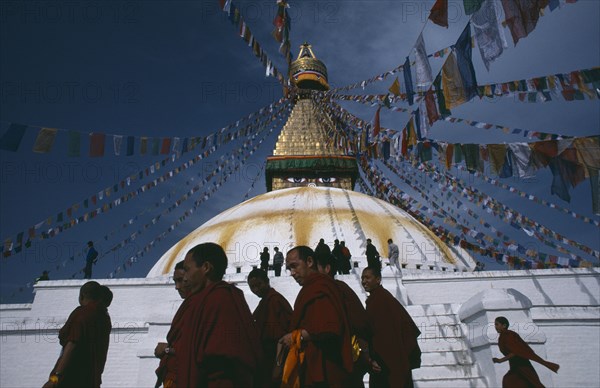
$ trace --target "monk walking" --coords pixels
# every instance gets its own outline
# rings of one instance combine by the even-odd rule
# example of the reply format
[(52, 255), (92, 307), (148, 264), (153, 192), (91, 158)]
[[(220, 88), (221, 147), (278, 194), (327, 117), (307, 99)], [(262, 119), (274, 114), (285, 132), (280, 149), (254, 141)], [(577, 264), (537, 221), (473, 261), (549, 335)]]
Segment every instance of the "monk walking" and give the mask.
[(544, 387), (530, 361), (531, 360), (536, 361), (556, 373), (560, 367), (559, 365), (545, 360), (538, 356), (524, 340), (514, 331), (508, 330), (509, 322), (505, 317), (500, 316), (495, 319), (495, 329), (500, 335), (498, 341), (499, 348), (505, 357), (492, 359), (494, 363), (502, 363), (508, 360), (510, 368), (503, 378), (502, 386), (506, 388), (511, 387), (527, 387), (542, 388)]
[(253, 321), (251, 313), (241, 290), (222, 280), (227, 266), (227, 257), (222, 247), (214, 243), (203, 243), (192, 248), (184, 258), (184, 284), (190, 288), (189, 294), (180, 309), (185, 309), (181, 315), (181, 333), (173, 345), (177, 355), (177, 368), (176, 383), (178, 387), (249, 387), (253, 385), (254, 372), (262, 357), (258, 333)]
[(251, 291), (261, 299), (253, 314), (254, 321), (259, 331), (264, 358), (257, 371), (256, 387), (280, 387), (281, 381), (273, 381), (273, 371), (275, 366), (278, 340), (289, 331), (290, 322), (292, 314), (292, 309), (288, 301), (281, 294), (271, 287), (267, 273), (259, 269), (253, 269), (248, 276), (248, 283)]
[(420, 332), (416, 325), (402, 304), (387, 290), (381, 284), (381, 273), (379, 267), (373, 268), (368, 267), (363, 270), (361, 281), (364, 288), (369, 294), (366, 303), (366, 310), (372, 332), (370, 351), (372, 359), (372, 369), (369, 382), (369, 387), (413, 387), (412, 370), (420, 367), (421, 353), (417, 340)]
[[(184, 301), (174, 317), (169, 331), (167, 335), (167, 342), (159, 342), (156, 347), (154, 352), (155, 356), (160, 359), (160, 364), (156, 371), (157, 379), (155, 386), (157, 388), (162, 384), (166, 388), (176, 388), (177, 362), (175, 347), (173, 345), (181, 334), (182, 326), (182, 314), (187, 310), (187, 305)], [(184, 284), (183, 280), (185, 273), (183, 265), (185, 262), (181, 261), (176, 264), (173, 276), (175, 287), (182, 299), (185, 299), (189, 291), (189, 287)]]
[(304, 246), (298, 246), (289, 251), (286, 257), (286, 266), (298, 284), (302, 287), (295, 301), (291, 324), (292, 331), (281, 338), (280, 342), (290, 348), (283, 372), (282, 386), (323, 387), (345, 387), (349, 385), (352, 369), (351, 332), (341, 295), (332, 278), (317, 271), (315, 255), (311, 248)]

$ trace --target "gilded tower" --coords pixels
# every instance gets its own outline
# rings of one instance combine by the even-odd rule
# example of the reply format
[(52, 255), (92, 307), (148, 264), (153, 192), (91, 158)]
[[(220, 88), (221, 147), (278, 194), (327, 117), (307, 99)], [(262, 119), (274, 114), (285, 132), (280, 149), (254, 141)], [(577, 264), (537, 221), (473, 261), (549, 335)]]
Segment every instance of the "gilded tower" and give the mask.
[(328, 135), (334, 132), (335, 124), (319, 107), (312, 91), (329, 91), (326, 67), (323, 62), (316, 58), (309, 44), (305, 43), (300, 46), (298, 58), (290, 64), (290, 80), (296, 92), (294, 97), (295, 101), (294, 107), (279, 136), (272, 156), (267, 158), (266, 175), (267, 191), (300, 186), (326, 186), (352, 190), (358, 173), (357, 163), (355, 157), (347, 155), (335, 146)]

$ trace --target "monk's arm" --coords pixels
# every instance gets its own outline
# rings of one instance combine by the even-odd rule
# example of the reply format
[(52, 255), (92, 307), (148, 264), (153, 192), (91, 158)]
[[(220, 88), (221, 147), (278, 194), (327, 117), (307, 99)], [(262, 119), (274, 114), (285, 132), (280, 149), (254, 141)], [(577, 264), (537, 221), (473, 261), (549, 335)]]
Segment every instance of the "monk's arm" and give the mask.
[[(62, 376), (63, 372), (69, 364), (73, 355), (76, 344), (70, 340), (65, 346), (61, 355), (59, 358), (51, 376), (55, 375), (59, 377), (59, 381)], [(53, 387), (58, 384), (52, 382), (50, 378), (47, 383), (43, 387)]]
[(494, 358), (492, 359), (494, 363), (502, 363), (506, 361), (507, 361), (515, 356), (515, 354), (513, 353), (511, 353), (506, 356), (502, 358)]

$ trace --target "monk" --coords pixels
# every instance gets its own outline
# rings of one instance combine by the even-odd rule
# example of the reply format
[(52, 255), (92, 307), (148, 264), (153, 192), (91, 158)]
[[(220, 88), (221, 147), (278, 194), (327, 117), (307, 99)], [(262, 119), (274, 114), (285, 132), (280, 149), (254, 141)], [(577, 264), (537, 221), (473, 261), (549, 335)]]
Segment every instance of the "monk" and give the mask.
[(80, 305), (73, 311), (59, 332), (59, 341), (63, 348), (47, 382), (44, 384), (44, 388), (63, 387), (100, 387), (109, 344), (109, 338), (111, 330), (111, 321), (106, 308), (106, 293), (100, 284), (94, 281), (89, 281), (80, 287), (79, 301)]
[(306, 246), (297, 246), (288, 252), (286, 259), (286, 266), (297, 283), (302, 287), (295, 301), (291, 324), (292, 331), (281, 338), (280, 343), (286, 346), (289, 350), (283, 373), (282, 386), (294, 386), (298, 384), (303, 387), (345, 387), (349, 385), (353, 366), (351, 344), (351, 332), (341, 295), (332, 277), (318, 273), (314, 251)]
[(494, 363), (502, 363), (509, 360), (509, 370), (503, 378), (502, 386), (507, 388), (510, 387), (527, 387), (542, 388), (544, 387), (530, 361), (531, 360), (536, 361), (556, 373), (560, 367), (559, 365), (545, 360), (538, 356), (520, 336), (512, 330), (508, 330), (509, 322), (505, 317), (500, 316), (495, 319), (495, 329), (500, 335), (498, 341), (499, 349), (506, 357), (492, 359)]
[[(333, 279), (340, 292), (349, 321), (353, 342), (353, 359), (354, 361), (353, 370), (349, 387), (364, 387), (363, 377), (366, 372), (370, 370), (369, 360), (368, 339), (370, 336), (370, 330), (366, 311), (361, 301), (355, 292), (343, 281)], [(318, 271), (333, 278), (337, 271), (335, 258), (332, 254), (326, 255), (321, 255), (315, 251)]]
[(417, 341), (420, 331), (402, 304), (388, 291), (381, 284), (381, 273), (379, 267), (373, 268), (368, 267), (363, 270), (361, 281), (364, 288), (369, 294), (366, 303), (366, 310), (372, 332), (370, 347), (370, 352), (372, 360), (372, 368), (369, 383), (369, 387), (414, 387), (411, 370), (420, 367), (421, 352)]
[(289, 328), (292, 314), (292, 309), (288, 301), (281, 294), (271, 287), (267, 273), (259, 269), (253, 269), (248, 276), (248, 284), (252, 292), (261, 299), (253, 314), (254, 321), (259, 331), (264, 358), (257, 371), (256, 387), (279, 387), (281, 383), (280, 379), (275, 381), (273, 375), (276, 360), (278, 340), (284, 335), (289, 332)]
[[(155, 356), (160, 359), (160, 364), (156, 371), (157, 379), (155, 386), (157, 388), (162, 384), (166, 388), (174, 388), (177, 386), (176, 381), (176, 369), (177, 365), (176, 352), (173, 343), (177, 340), (181, 333), (181, 317), (188, 307), (184, 306), (178, 310), (172, 322), (171, 327), (167, 335), (167, 342), (159, 342), (156, 347), (154, 352)], [(182, 299), (185, 299), (189, 291), (189, 287), (183, 283), (183, 279), (185, 274), (184, 267), (184, 262), (180, 261), (175, 266), (173, 277), (175, 288)]]
[(196, 246), (187, 253), (184, 260), (184, 284), (190, 289), (189, 294), (180, 308), (186, 310), (181, 313), (181, 328), (179, 336), (173, 343), (177, 356), (176, 383), (178, 387), (249, 387), (253, 385), (254, 372), (262, 358), (259, 335), (253, 321), (251, 313), (241, 290), (222, 280), (227, 266), (227, 257), (222, 247), (214, 243), (204, 243)]

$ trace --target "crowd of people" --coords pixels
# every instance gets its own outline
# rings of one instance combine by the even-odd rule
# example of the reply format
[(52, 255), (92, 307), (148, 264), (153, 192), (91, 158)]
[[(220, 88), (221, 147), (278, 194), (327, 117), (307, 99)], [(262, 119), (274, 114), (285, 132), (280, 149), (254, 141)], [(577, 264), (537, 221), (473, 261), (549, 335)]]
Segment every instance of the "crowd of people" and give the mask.
[[(322, 240), (314, 250), (306, 246), (297, 246), (288, 251), (285, 258), (285, 267), (301, 288), (292, 307), (271, 285), (264, 265), (251, 271), (247, 279), (249, 289), (261, 300), (252, 313), (241, 290), (223, 280), (228, 261), (223, 248), (215, 243), (202, 243), (188, 251), (183, 261), (176, 265), (173, 275), (176, 289), (183, 300), (173, 319), (165, 342), (157, 343), (154, 354), (160, 360), (156, 373), (156, 387), (363, 387), (365, 375), (369, 373), (369, 387), (413, 387), (412, 371), (421, 366), (421, 351), (417, 340), (421, 332), (404, 307), (381, 283), (381, 266), (377, 249), (367, 247), (371, 260), (362, 272), (361, 283), (368, 295), (365, 308), (354, 290), (344, 282), (334, 278), (335, 274), (348, 270), (346, 262), (338, 259), (335, 252), (344, 249), (343, 242), (336, 242), (333, 251)], [(78, 307), (74, 310), (59, 333), (62, 351), (44, 387), (99, 387), (105, 363), (111, 324), (107, 309), (112, 300), (112, 291), (90, 280), (81, 287)], [(505, 358), (492, 360), (499, 363), (509, 360), (510, 370), (505, 377), (505, 386), (524, 382), (533, 386), (542, 386), (529, 360), (539, 362), (556, 372), (559, 366), (539, 358), (517, 334), (509, 330), (507, 318), (499, 317), (496, 321), (496, 328), (500, 334), (499, 347)], [(282, 252), (275, 248), (275, 257)]]

